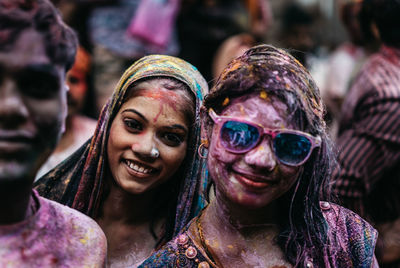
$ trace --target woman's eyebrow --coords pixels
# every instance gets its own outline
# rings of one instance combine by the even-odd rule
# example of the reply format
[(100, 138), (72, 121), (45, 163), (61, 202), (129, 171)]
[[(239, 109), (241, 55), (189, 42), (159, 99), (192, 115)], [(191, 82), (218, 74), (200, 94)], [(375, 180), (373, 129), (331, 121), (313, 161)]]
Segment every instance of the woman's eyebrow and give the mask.
[(148, 121), (145, 117), (144, 115), (143, 115), (138, 111), (134, 109), (130, 108), (128, 109), (126, 109), (122, 111), (122, 113), (129, 112), (135, 113), (136, 114), (142, 119), (146, 122), (148, 122)]
[(186, 132), (188, 132), (188, 129), (184, 126), (179, 124), (175, 124), (170, 126), (165, 126), (166, 129), (174, 130), (175, 129), (180, 129)]

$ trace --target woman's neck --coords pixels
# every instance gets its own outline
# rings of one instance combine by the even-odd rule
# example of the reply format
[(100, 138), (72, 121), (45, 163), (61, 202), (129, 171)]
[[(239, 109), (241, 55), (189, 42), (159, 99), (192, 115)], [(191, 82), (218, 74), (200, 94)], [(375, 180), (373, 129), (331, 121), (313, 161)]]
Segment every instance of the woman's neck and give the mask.
[(223, 267), (291, 267), (280, 248), (276, 243), (276, 238), (279, 233), (279, 227), (276, 214), (275, 204), (271, 204), (264, 208), (260, 209), (250, 209), (231, 202), (222, 196), (217, 192), (215, 197), (196, 223), (200, 241), (204, 248), (217, 264)]
[(99, 217), (104, 221), (109, 222), (107, 221), (115, 222), (115, 221), (128, 223), (129, 224), (141, 224), (153, 220), (154, 216), (154, 212), (151, 204), (153, 204), (156, 197), (154, 190), (146, 192), (142, 194), (137, 195), (127, 192), (120, 187), (113, 181), (111, 185), (110, 191), (104, 202), (102, 206), (102, 212)]
[[(148, 257), (154, 249), (160, 236), (163, 232), (164, 220), (163, 215), (156, 215), (152, 205), (157, 197), (157, 191), (150, 191), (143, 194), (137, 195), (132, 194), (125, 191), (112, 180), (109, 193), (102, 205), (100, 216), (96, 220), (103, 230), (106, 236), (108, 244), (108, 266), (129, 267), (134, 267)], [(152, 230), (157, 236), (153, 237)]]
[(220, 193), (217, 192), (214, 200), (210, 204), (209, 212), (209, 216), (215, 218), (214, 222), (223, 226), (227, 226), (240, 232), (253, 227), (263, 227), (278, 226), (278, 215), (277, 211), (276, 202), (274, 202), (265, 207), (256, 209), (251, 209), (244, 207), (232, 202)]

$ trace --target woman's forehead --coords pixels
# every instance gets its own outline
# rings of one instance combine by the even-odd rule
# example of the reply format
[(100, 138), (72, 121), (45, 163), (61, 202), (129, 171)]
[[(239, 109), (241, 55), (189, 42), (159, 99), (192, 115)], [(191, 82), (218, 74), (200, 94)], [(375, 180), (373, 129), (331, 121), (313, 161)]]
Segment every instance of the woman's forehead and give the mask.
[(293, 128), (292, 124), (288, 120), (288, 110), (287, 105), (274, 95), (268, 95), (268, 93), (264, 91), (260, 91), (246, 96), (242, 96), (237, 98), (232, 99), (230, 102), (222, 112), (222, 115), (227, 116), (231, 116), (241, 118), (246, 120), (255, 121), (261, 125), (279, 127), (289, 127)]
[(177, 83), (181, 82), (175, 82), (168, 79), (162, 78), (158, 78), (156, 79), (152, 79), (139, 82), (131, 88), (128, 94), (127, 99), (135, 96), (141, 96), (157, 100), (164, 102), (173, 102), (177, 105), (181, 104), (184, 98), (191, 94)]

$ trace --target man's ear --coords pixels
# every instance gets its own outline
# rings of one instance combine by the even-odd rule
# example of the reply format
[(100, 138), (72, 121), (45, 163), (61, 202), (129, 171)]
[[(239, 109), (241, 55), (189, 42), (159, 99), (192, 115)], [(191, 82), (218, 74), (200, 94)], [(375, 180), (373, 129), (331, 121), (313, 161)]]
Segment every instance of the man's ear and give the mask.
[(202, 106), (200, 111), (201, 125), (201, 142), (205, 145), (202, 145), (206, 148), (210, 147), (209, 146), (209, 142), (212, 134), (213, 123), (209, 115), (206, 107)]

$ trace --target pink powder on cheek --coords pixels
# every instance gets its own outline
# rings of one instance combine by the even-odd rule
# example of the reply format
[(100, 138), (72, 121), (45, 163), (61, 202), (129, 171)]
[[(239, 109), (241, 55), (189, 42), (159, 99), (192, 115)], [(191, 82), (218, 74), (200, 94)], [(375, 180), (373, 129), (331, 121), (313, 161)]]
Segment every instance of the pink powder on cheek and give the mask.
[(131, 147), (133, 151), (134, 150), (139, 149), (140, 148), (140, 144), (138, 143), (133, 143)]
[[(210, 153), (215, 160), (218, 161), (222, 162), (226, 164), (234, 162), (240, 155), (236, 155), (229, 152), (225, 150), (225, 148), (216, 141), (212, 149), (209, 153)], [(217, 134), (216, 137), (218, 137)]]

